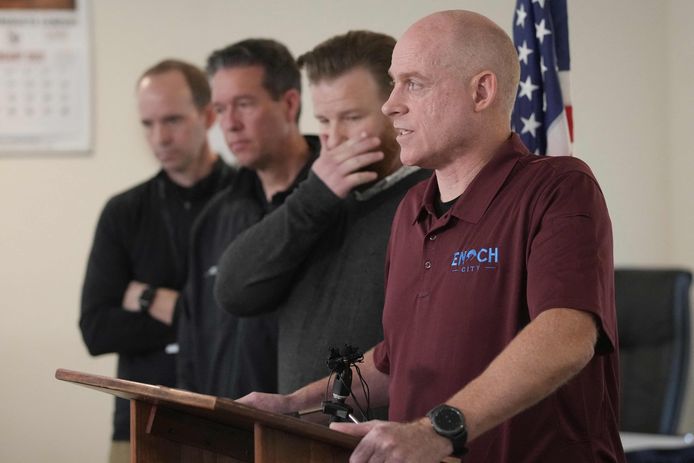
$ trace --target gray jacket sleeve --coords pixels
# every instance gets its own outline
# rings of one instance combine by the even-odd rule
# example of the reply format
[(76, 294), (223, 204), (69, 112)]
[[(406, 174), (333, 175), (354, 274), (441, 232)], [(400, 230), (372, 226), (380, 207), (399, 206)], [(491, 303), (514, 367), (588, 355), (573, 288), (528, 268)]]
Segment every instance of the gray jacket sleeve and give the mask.
[(218, 264), (218, 273), (215, 285), (215, 296), (221, 307), (237, 316), (250, 316), (276, 310), (281, 302), (286, 298), (299, 268), (310, 253), (314, 245), (338, 215), (342, 201), (311, 171), (308, 178), (286, 199), (285, 203), (235, 239), (225, 251)]

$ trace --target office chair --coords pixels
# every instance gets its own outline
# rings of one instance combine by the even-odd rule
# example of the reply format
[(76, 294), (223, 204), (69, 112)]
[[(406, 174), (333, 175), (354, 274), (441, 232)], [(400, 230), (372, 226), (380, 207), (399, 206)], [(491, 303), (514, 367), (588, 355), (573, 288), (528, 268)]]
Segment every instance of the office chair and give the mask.
[(689, 296), (692, 274), (686, 270), (666, 269), (616, 269), (615, 274), (615, 288), (619, 335), (621, 393), (621, 430), (631, 432), (673, 434), (677, 432), (680, 415), (686, 393), (689, 358), (690, 336)]

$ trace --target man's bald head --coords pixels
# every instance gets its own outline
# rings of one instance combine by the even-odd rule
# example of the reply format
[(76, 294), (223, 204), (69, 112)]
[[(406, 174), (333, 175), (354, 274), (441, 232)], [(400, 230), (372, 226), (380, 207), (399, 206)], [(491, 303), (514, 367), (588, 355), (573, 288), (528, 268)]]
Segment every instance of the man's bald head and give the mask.
[(511, 39), (498, 25), (484, 16), (473, 12), (461, 10), (449, 10), (432, 14), (416, 22), (405, 33), (399, 42), (410, 40), (420, 42), (419, 45), (438, 57), (430, 64), (456, 68), (465, 82), (482, 71), (491, 71), (496, 76), (498, 84), (497, 93), (498, 109), (510, 117), (517, 91), (520, 70), (517, 54)]

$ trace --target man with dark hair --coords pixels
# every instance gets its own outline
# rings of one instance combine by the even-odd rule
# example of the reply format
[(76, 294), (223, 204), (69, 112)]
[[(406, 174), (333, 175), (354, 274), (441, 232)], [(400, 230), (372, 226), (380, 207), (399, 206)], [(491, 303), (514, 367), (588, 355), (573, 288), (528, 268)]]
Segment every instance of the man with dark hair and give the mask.
[(390, 224), (397, 205), (407, 190), (427, 175), (422, 171), (401, 166), (393, 127), (380, 110), (391, 88), (387, 72), (395, 39), (386, 35), (364, 31), (353, 31), (324, 42), (297, 60), (307, 69), (315, 116), (320, 124), (321, 152), (308, 177), (281, 207), (239, 236), (228, 248), (220, 260), (216, 293), (222, 306), (235, 315), (244, 317), (276, 312), (279, 317), (279, 390), (285, 392), (325, 375), (329, 346), (342, 347), (347, 343), (367, 350), (383, 338), (380, 321), (383, 302), (383, 267)]
[[(274, 314), (247, 319), (240, 319), (222, 310), (214, 300), (213, 291), (219, 257), (236, 236), (282, 204), (287, 196), (306, 175), (319, 150), (319, 140), (315, 137), (301, 135), (298, 125), (301, 93), (300, 71), (286, 47), (276, 41), (264, 39), (248, 39), (214, 52), (209, 58), (207, 68), (212, 86), (212, 103), (227, 143), (241, 166), (232, 184), (212, 200), (197, 222), (192, 235), (190, 273), (182, 301), (183, 306), (179, 323), (179, 387), (200, 393), (236, 398), (254, 390), (274, 392), (277, 387), (277, 322)], [(243, 266), (236, 271), (244, 272)]]
[(261, 66), (266, 70), (262, 82), (263, 86), (273, 99), (277, 100), (290, 89), (301, 93), (301, 77), (300, 72), (294, 59), (285, 46), (278, 42), (270, 39), (248, 39), (213, 52), (209, 57), (207, 61), (206, 71), (210, 77), (221, 70), (235, 67)]
[[(189, 235), (193, 222), (209, 199), (231, 182), (233, 171), (211, 150), (207, 140), (207, 131), (216, 119), (210, 101), (210, 89), (204, 72), (190, 64), (175, 60), (166, 60), (145, 71), (137, 82), (138, 108), (146, 139), (162, 169), (156, 176), (110, 199), (106, 205), (99, 220), (88, 264), (82, 295), (80, 326), (84, 340), (91, 354), (118, 353), (118, 377), (141, 382), (171, 386), (175, 385), (176, 346), (175, 307), (186, 278)], [(112, 461), (129, 461), (129, 405), (127, 400), (116, 399), (112, 455)]]

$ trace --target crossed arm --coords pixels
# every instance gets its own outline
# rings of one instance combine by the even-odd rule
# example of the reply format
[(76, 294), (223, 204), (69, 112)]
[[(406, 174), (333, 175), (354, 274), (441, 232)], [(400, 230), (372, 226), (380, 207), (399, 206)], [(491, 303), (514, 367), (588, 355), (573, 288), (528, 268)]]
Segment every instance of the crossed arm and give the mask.
[(82, 293), (80, 327), (85, 342), (92, 355), (117, 352), (122, 353), (136, 353), (164, 347), (174, 339), (172, 327), (174, 308), (178, 293), (172, 289), (160, 288), (157, 292), (149, 311), (149, 317), (139, 312), (139, 298), (146, 284), (133, 280), (134, 276), (125, 246), (117, 233), (117, 215), (107, 206), (100, 218), (89, 260)]

